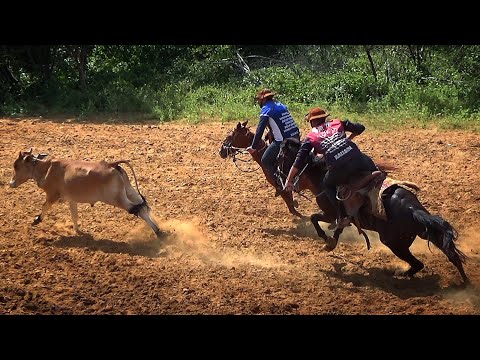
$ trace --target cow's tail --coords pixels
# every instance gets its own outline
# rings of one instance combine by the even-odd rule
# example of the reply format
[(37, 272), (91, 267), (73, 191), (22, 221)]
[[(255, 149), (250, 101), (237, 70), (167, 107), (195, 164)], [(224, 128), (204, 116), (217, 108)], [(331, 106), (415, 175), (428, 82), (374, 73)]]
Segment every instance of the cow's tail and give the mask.
[(111, 167), (117, 168), (116, 167), (123, 163), (128, 165), (131, 170), (132, 171), (135, 182), (135, 183), (137, 190), (137, 191), (143, 199), (144, 199), (143, 195), (140, 193), (136, 176), (134, 170), (132, 166), (129, 162), (128, 160), (118, 160), (120, 161), (111, 162), (107, 164)]

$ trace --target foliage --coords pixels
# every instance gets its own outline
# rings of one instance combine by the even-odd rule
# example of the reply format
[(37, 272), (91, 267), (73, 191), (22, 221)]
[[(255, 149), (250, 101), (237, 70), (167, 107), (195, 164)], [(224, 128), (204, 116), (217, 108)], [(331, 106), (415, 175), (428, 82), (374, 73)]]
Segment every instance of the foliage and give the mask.
[(364, 45), (108, 45), (44, 45), (40, 46), (0, 46), (0, 115), (44, 115), (58, 112), (71, 113), (84, 117), (94, 113), (136, 112), (150, 115), (160, 121), (180, 119), (195, 123), (213, 119), (225, 121), (257, 118), (258, 108), (251, 99), (262, 86), (272, 88), (297, 117), (310, 107), (319, 105), (353, 117), (377, 119), (379, 129), (388, 123), (379, 118), (403, 119), (398, 124), (414, 119), (413, 123), (460, 128), (477, 128), (480, 109), (480, 46)]

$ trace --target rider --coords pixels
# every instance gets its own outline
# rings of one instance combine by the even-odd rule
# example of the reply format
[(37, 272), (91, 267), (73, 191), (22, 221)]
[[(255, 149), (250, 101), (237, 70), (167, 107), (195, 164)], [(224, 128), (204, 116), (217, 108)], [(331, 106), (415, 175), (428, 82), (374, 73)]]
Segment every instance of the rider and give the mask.
[[(325, 189), (325, 193), (337, 212), (337, 227), (345, 227), (349, 222), (349, 218), (343, 218), (342, 210), (339, 202), (336, 198), (336, 186), (347, 183), (351, 176), (361, 171), (374, 171), (378, 170), (372, 159), (360, 151), (358, 147), (352, 140), (355, 136), (359, 135), (365, 130), (365, 126), (359, 123), (353, 123), (346, 119), (342, 120), (338, 119), (326, 120), (329, 114), (319, 107), (311, 108), (305, 118), (309, 121), (312, 128), (310, 132), (303, 141), (293, 165), (289, 172), (286, 182), (285, 191), (292, 191), (293, 187), (293, 179), (302, 167), (309, 153), (313, 149), (316, 154), (320, 153), (324, 155), (328, 170), (324, 177), (323, 182)], [(346, 131), (351, 132), (350, 136), (346, 137)]]
[(280, 145), (283, 140), (290, 137), (295, 137), (300, 140), (300, 131), (292, 116), (285, 105), (273, 98), (277, 94), (269, 89), (263, 89), (257, 93), (255, 99), (258, 105), (261, 107), (260, 118), (252, 144), (246, 149), (252, 154), (261, 149), (257, 149), (258, 143), (261, 138), (267, 125), (274, 139), (265, 151), (261, 159), (262, 166), (266, 171), (267, 178), (271, 184), (275, 184), (276, 190), (276, 195), (283, 190), (277, 182), (275, 176), (275, 169), (276, 159), (280, 149)]

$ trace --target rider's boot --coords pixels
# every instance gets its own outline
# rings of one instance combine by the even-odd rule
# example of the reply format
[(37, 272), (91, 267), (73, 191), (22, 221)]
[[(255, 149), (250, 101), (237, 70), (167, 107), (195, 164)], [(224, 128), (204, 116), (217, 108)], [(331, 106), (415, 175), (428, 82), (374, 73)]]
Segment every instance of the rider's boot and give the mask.
[[(337, 216), (335, 223), (330, 224), (328, 227), (329, 230), (334, 230), (348, 226), (351, 222), (351, 220), (349, 216), (345, 216), (342, 204), (334, 197), (335, 201), (334, 204), (336, 208)], [(327, 196), (330, 198), (333, 196), (327, 192)]]
[(277, 176), (269, 176), (270, 180), (275, 184), (275, 197), (277, 197), (282, 194), (283, 190), (283, 188)]

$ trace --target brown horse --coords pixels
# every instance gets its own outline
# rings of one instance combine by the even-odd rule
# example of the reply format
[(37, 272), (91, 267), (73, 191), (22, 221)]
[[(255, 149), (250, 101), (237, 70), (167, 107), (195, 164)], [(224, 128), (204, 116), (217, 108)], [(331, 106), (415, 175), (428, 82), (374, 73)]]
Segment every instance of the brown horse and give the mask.
[[(226, 159), (227, 157), (231, 157), (235, 160), (236, 154), (244, 150), (251, 145), (255, 134), (247, 126), (248, 120), (243, 123), (239, 122), (230, 135), (226, 137), (221, 146), (219, 153), (222, 159)], [(290, 213), (299, 217), (303, 217), (302, 214), (295, 209), (292, 193), (282, 192), (281, 196), (286, 204)], [(267, 146), (266, 142), (260, 138), (259, 145), (260, 149), (251, 155), (254, 161), (256, 161), (260, 166), (265, 174), (265, 170), (261, 164), (261, 158)], [(313, 191), (314, 187), (309, 178), (305, 178), (300, 181), (299, 186), (300, 190), (308, 189)], [(276, 184), (265, 175), (268, 182), (274, 187)], [(330, 222), (334, 220), (329, 218), (324, 220)]]
[[(382, 195), (382, 201), (386, 214), (386, 220), (374, 216), (367, 206), (360, 208), (357, 218), (362, 229), (371, 230), (378, 233), (381, 242), (389, 248), (395, 255), (409, 264), (410, 268), (401, 275), (411, 277), (423, 268), (424, 264), (412, 255), (409, 249), (416, 237), (420, 237), (431, 242), (443, 252), (451, 263), (457, 268), (465, 284), (470, 283), (462, 266), (466, 261), (466, 256), (454, 245), (458, 235), (456, 231), (448, 222), (438, 215), (432, 215), (420, 202), (414, 193), (396, 184), (385, 189)], [(323, 179), (327, 170), (325, 162), (316, 156), (311, 156), (303, 173), (300, 178), (308, 179), (309, 183), (313, 185), (313, 192), (316, 196), (318, 206), (324, 212), (311, 215), (311, 221), (315, 228), (319, 237), (325, 240), (327, 250), (334, 250), (343, 228), (337, 229), (332, 237), (328, 237), (319, 225), (319, 221), (332, 222), (336, 213), (333, 209), (323, 191)], [(297, 139), (286, 139), (282, 144), (277, 160), (281, 171), (287, 173), (293, 164), (301, 144)]]

